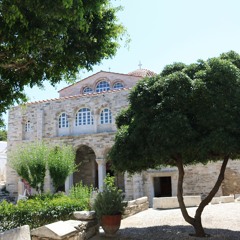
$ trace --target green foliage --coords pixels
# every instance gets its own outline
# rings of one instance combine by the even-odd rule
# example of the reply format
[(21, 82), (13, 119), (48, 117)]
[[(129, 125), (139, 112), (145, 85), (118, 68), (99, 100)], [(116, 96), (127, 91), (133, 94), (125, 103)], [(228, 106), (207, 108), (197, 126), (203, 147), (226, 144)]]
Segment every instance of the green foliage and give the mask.
[(25, 201), (21, 200), (15, 205), (11, 203), (4, 201), (0, 203), (0, 232), (4, 231), (24, 225), (29, 225), (31, 229), (35, 228), (54, 222), (61, 220), (66, 220), (71, 219), (72, 215), (74, 211), (89, 210), (84, 206), (80, 205), (82, 204), (78, 199), (70, 198), (64, 195), (52, 195), (48, 194), (46, 195), (39, 195), (30, 199)]
[(0, 3), (0, 33), (1, 37), (0, 44), (0, 97), (0, 115), (7, 110), (7, 108), (15, 102), (20, 100), (27, 101), (23, 91), (25, 85), (33, 86), (36, 85), (41, 86), (44, 80), (49, 80), (53, 85), (63, 79), (70, 79), (75, 78), (75, 74), (81, 69), (91, 70), (93, 65), (98, 64), (104, 59), (110, 58), (114, 56), (119, 45), (118, 43), (119, 39), (124, 33), (124, 28), (118, 21), (116, 14), (120, 8), (111, 6), (110, 0), (105, 0), (85, 1), (79, 0), (71, 1), (67, 0), (59, 1), (30, 1), (2, 0)]
[(65, 183), (67, 177), (71, 174), (76, 171), (75, 156), (76, 158), (75, 152), (72, 146), (66, 145), (61, 145), (63, 146), (56, 147), (52, 147), (49, 152), (47, 160), (49, 172), (55, 188), (56, 189), (61, 186)]
[(5, 130), (1, 130), (0, 128), (0, 141), (7, 141), (7, 131)]
[(44, 183), (44, 179), (47, 169), (49, 169), (50, 177), (52, 178), (55, 189), (64, 184), (67, 177), (76, 170), (75, 157), (75, 152), (71, 146), (64, 145), (58, 146), (52, 145), (48, 145), (42, 142), (36, 142), (32, 143), (24, 144), (18, 147), (16, 147), (14, 151), (10, 153), (9, 157), (10, 161), (10, 166), (15, 169), (19, 176), (27, 180), (31, 187), (35, 188), (39, 192), (43, 192)]
[(104, 215), (113, 215), (122, 214), (124, 211), (125, 206), (126, 208), (127, 203), (123, 201), (124, 197), (121, 190), (117, 189), (117, 188), (114, 183), (114, 177), (110, 177), (108, 174), (105, 180), (105, 185), (103, 191), (98, 193), (95, 200), (93, 206), (94, 211), (95, 209), (96, 214), (99, 219)]
[(231, 52), (223, 54), (218, 58), (211, 58), (206, 61), (200, 60), (193, 64), (188, 65), (180, 64), (168, 65), (160, 75), (150, 78), (146, 78), (139, 82), (129, 95), (130, 106), (117, 117), (119, 128), (115, 138), (115, 143), (110, 152), (109, 157), (112, 161), (114, 168), (120, 171), (134, 172), (163, 165), (170, 165), (175, 166), (179, 159), (185, 165), (199, 163), (206, 163), (210, 160), (215, 161), (223, 158), (227, 156), (233, 159), (240, 155), (240, 124), (240, 71), (239, 69), (240, 55), (232, 51)]
[(84, 210), (90, 209), (90, 202), (91, 194), (93, 191), (94, 190), (92, 186), (83, 185), (81, 181), (80, 183), (78, 183), (70, 189), (69, 193), (69, 197), (77, 200), (80, 201), (81, 205), (82, 206)]
[(46, 171), (46, 164), (48, 153), (48, 149), (47, 145), (42, 143), (43, 142), (34, 142), (36, 143), (31, 143), (24, 145), (18, 146), (14, 151), (10, 153), (9, 157), (10, 161), (9, 160), (10, 166), (14, 169), (15, 169), (19, 176), (20, 176), (26, 180), (27, 180), (31, 187), (35, 188), (38, 192), (43, 192), (44, 183), (44, 179)]

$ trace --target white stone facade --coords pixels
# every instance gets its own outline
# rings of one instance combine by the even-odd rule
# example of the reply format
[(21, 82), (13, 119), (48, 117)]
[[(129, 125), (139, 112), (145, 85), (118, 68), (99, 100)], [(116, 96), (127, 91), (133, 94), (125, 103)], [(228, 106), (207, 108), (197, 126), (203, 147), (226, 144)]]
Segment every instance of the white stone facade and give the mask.
[(7, 154), (7, 142), (1, 141), (0, 142), (0, 182), (5, 182), (6, 180), (6, 170)]
[[(128, 106), (128, 97), (130, 89), (144, 76), (154, 74), (150, 71), (144, 70), (139, 70), (128, 74), (123, 74), (108, 72), (99, 72), (74, 84), (59, 91), (60, 98), (30, 103), (12, 108), (9, 112), (8, 133), (8, 152), (10, 153), (17, 144), (22, 143), (39, 140), (55, 144), (70, 144), (77, 150), (76, 157), (76, 163), (81, 163), (79, 171), (68, 178), (65, 184), (66, 193), (72, 185), (82, 181), (86, 184), (90, 184), (101, 189), (103, 185), (103, 180), (110, 168), (106, 162), (106, 154), (113, 144), (116, 130), (115, 119), (118, 113), (124, 108)], [(118, 186), (124, 189), (127, 201), (147, 195), (151, 206), (153, 197), (170, 196), (177, 196), (177, 181), (178, 173), (176, 168), (164, 168), (155, 170), (150, 169), (141, 173), (130, 176), (126, 173), (122, 176), (120, 175), (116, 177)], [(192, 195), (207, 194), (210, 190), (217, 179), (220, 167), (220, 162), (204, 166), (200, 165), (187, 167), (185, 176), (184, 187), (184, 195)], [(237, 161), (230, 161), (227, 168), (225, 176), (225, 180), (217, 195), (226, 195), (240, 193), (240, 163)], [(16, 195), (22, 191), (18, 185), (19, 179), (15, 171), (8, 166), (7, 169), (7, 190)], [(45, 190), (52, 190), (51, 181), (48, 174), (45, 180)]]

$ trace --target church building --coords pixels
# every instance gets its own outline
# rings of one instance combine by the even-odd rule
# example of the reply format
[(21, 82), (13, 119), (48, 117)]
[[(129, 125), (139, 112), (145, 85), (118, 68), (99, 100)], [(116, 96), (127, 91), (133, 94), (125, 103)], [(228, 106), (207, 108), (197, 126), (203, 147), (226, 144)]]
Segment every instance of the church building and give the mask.
[[(23, 106), (18, 106), (14, 107), (9, 111), (8, 132), (8, 154), (19, 144), (38, 140), (58, 145), (62, 143), (72, 145), (76, 150), (76, 164), (79, 164), (78, 171), (68, 177), (64, 187), (66, 193), (75, 184), (81, 181), (85, 184), (90, 185), (101, 189), (107, 172), (116, 175), (116, 183), (124, 192), (127, 200), (131, 200), (144, 196), (148, 196), (151, 206), (153, 197), (176, 196), (177, 192), (177, 181), (178, 173), (176, 168), (172, 168), (150, 169), (141, 173), (130, 176), (126, 173), (122, 175), (111, 172), (110, 163), (106, 163), (106, 157), (109, 150), (114, 143), (114, 138), (116, 131), (115, 119), (118, 113), (124, 108), (128, 106), (128, 96), (131, 89), (138, 81), (144, 77), (150, 77), (156, 75), (152, 71), (144, 69), (138, 69), (138, 70), (125, 74), (101, 71), (86, 78), (59, 91), (59, 98), (27, 103)], [(205, 166), (199, 165), (186, 168), (184, 187), (184, 195), (194, 195), (205, 194), (209, 192), (217, 178), (221, 164), (222, 163), (218, 162)], [(236, 193), (240, 193), (240, 167), (238, 161), (231, 161), (227, 167), (224, 182), (217, 195), (227, 195)], [(6, 182), (8, 191), (14, 195), (22, 194), (22, 189), (20, 178), (14, 170), (7, 165)], [(52, 186), (50, 177), (46, 175), (45, 182), (45, 190), (51, 190)]]

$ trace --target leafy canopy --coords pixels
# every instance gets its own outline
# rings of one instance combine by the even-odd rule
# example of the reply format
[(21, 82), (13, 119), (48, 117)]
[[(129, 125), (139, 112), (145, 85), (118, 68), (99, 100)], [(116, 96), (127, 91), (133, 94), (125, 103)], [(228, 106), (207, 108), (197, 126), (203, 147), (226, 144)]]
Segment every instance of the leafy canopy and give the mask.
[(117, 119), (118, 131), (115, 138), (115, 143), (110, 152), (109, 157), (112, 161), (115, 168), (120, 171), (128, 171), (132, 173), (150, 168), (154, 168), (163, 165), (167, 165), (176, 166), (176, 160), (177, 162), (180, 158), (184, 165), (193, 164), (200, 162), (205, 164), (210, 160), (218, 160), (225, 157), (236, 158), (240, 153), (240, 148), (239, 144), (240, 138), (240, 55), (232, 51), (223, 54), (216, 58), (211, 58), (206, 61), (200, 60), (193, 64), (187, 65), (176, 63), (166, 66), (163, 70), (161, 74), (154, 77), (144, 79), (137, 84), (130, 94), (129, 99), (130, 104), (128, 108), (121, 112)]
[(35, 1), (29, 0), (22, 1), (14, 0), (2, 0), (0, 3), (0, 92), (0, 114), (6, 111), (10, 105), (17, 101), (26, 99), (23, 93), (24, 86), (28, 85), (31, 87), (35, 85), (41, 86), (44, 80), (48, 80), (53, 84), (59, 82), (62, 78), (67, 79), (73, 78), (80, 68), (90, 70), (93, 65), (100, 63), (102, 59), (106, 59), (112, 57), (117, 51), (119, 37), (123, 35), (124, 29), (122, 25), (117, 23), (116, 13), (119, 9), (110, 5), (110, 0), (58, 0), (54, 1), (36, 0)]

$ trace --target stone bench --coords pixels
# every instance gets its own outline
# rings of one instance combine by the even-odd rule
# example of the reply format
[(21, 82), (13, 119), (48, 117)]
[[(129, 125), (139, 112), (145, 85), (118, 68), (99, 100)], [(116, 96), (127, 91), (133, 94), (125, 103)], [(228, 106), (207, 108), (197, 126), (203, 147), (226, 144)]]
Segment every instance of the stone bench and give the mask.
[[(175, 208), (179, 208), (179, 205), (177, 197), (176, 196), (174, 197), (163, 197), (153, 198), (153, 209), (166, 209)], [(201, 200), (201, 196), (184, 196), (184, 202), (187, 208), (188, 207), (192, 207), (197, 206), (200, 204)]]
[(211, 204), (227, 203), (228, 203), (236, 201), (235, 200), (233, 195), (229, 195), (231, 196), (226, 196), (214, 197), (211, 202)]

